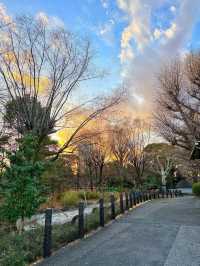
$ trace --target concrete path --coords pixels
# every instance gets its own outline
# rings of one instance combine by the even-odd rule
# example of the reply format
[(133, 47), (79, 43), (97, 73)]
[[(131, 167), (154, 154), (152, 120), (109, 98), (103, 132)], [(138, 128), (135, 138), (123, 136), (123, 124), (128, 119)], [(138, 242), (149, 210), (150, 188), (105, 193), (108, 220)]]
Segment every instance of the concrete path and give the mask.
[(101, 230), (97, 233), (90, 237), (81, 241), (75, 245), (66, 247), (60, 250), (53, 256), (39, 264), (41, 266), (82, 266), (86, 265), (91, 266), (159, 266), (200, 266), (200, 201), (191, 196), (187, 197), (170, 199), (156, 200), (146, 203), (140, 207), (130, 212), (110, 225)]

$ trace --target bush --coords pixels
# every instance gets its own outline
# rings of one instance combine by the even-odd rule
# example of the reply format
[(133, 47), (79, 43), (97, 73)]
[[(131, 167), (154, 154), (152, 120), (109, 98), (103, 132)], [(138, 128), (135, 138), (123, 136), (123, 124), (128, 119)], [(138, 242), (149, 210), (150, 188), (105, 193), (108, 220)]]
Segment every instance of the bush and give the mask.
[(83, 200), (85, 200), (86, 197), (86, 200), (98, 200), (100, 197), (100, 193), (96, 191), (79, 191), (78, 194), (79, 198)]
[(79, 203), (79, 199), (80, 201), (78, 193), (75, 191), (66, 191), (68, 192), (64, 192), (61, 197), (61, 203), (62, 203), (64, 207), (68, 208), (73, 207), (77, 207)]
[(78, 234), (78, 228), (77, 224), (64, 223), (66, 224), (58, 225), (54, 225), (52, 231), (52, 248), (55, 250), (61, 247), (66, 244), (75, 240), (78, 239), (79, 235)]
[(196, 182), (198, 183), (194, 183), (192, 187), (193, 194), (199, 197), (200, 197), (200, 182)]
[(23, 266), (28, 265), (32, 262), (36, 261), (37, 259), (38, 258), (42, 256), (43, 231), (43, 230), (41, 228), (34, 230), (32, 230), (27, 232), (23, 232), (20, 236), (14, 232), (1, 234), (0, 249), (0, 265), (4, 266)]

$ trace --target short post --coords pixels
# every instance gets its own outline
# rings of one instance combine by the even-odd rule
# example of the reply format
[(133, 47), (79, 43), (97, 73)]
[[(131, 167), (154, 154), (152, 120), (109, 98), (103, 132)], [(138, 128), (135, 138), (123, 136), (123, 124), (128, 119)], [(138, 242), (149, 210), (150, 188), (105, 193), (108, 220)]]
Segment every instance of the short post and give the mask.
[(129, 193), (125, 192), (125, 198), (126, 206), (126, 210), (129, 210), (129, 201), (128, 194)]
[(79, 219), (78, 221), (79, 231), (79, 237), (82, 238), (84, 237), (84, 202), (80, 202), (79, 205), (79, 217), (78, 215)]
[(149, 195), (149, 199), (152, 200), (152, 194), (150, 190)]
[(123, 198), (123, 193), (120, 193), (120, 212), (123, 213), (124, 213), (124, 209)]
[(104, 201), (102, 197), (99, 201), (99, 222), (100, 226), (104, 227)]
[(172, 199), (173, 195), (171, 189), (170, 192), (170, 196)]
[(156, 194), (154, 190), (153, 197), (155, 200), (156, 198)]
[(140, 201), (142, 204), (143, 200), (143, 196), (141, 191), (140, 193)]
[(113, 219), (114, 220), (116, 216), (115, 211), (115, 198), (113, 194), (110, 196), (111, 206), (111, 219)]
[(47, 208), (45, 212), (45, 223), (44, 232), (43, 249), (43, 257), (45, 258), (50, 256), (51, 255), (52, 239), (52, 210), (51, 208)]
[(137, 193), (137, 202), (139, 205), (140, 201), (140, 196), (138, 191)]
[(144, 202), (144, 194), (145, 193), (141, 192), (141, 202)]
[(133, 205), (136, 206), (137, 205), (135, 192), (132, 193), (133, 197)]
[(162, 198), (164, 198), (164, 190), (162, 190)]
[(168, 199), (169, 194), (168, 189), (166, 192), (166, 196)]
[(160, 191), (158, 191), (158, 199), (160, 199)]
[(133, 203), (132, 192), (129, 193), (130, 204), (130, 208), (134, 207), (133, 206)]

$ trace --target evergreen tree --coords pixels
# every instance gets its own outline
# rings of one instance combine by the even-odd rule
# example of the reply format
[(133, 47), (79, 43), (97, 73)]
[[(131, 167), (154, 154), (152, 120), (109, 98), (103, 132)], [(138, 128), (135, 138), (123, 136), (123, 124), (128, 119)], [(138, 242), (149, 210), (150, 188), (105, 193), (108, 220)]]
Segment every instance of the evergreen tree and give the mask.
[(45, 170), (47, 166), (45, 161), (37, 159), (38, 142), (38, 138), (30, 134), (23, 137), (19, 142), (19, 148), (14, 152), (8, 152), (9, 165), (6, 168), (3, 174), (3, 178), (4, 182), (1, 184), (3, 193), (3, 204), (1, 208), (1, 216), (8, 221), (14, 223), (19, 219), (22, 221), (22, 230), (23, 228), (23, 223), (25, 218), (30, 218), (36, 211), (40, 205), (45, 199), (43, 195), (44, 189), (41, 183), (41, 177)]

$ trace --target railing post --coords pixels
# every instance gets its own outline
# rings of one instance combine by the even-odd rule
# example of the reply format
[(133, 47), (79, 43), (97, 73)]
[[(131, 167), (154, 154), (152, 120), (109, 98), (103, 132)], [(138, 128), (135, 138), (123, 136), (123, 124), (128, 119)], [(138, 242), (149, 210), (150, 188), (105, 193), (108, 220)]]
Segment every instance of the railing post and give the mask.
[(120, 212), (123, 213), (124, 213), (124, 209), (123, 198), (123, 193), (120, 193)]
[(104, 201), (102, 197), (99, 201), (99, 222), (100, 226), (104, 227)]
[(136, 206), (137, 205), (135, 192), (133, 192), (133, 205)]
[(125, 198), (126, 206), (126, 210), (129, 210), (129, 201), (128, 194), (129, 193), (125, 192)]
[(79, 229), (79, 237), (82, 238), (84, 237), (84, 232), (85, 234), (84, 229), (84, 202), (80, 202), (79, 205), (79, 217), (78, 215), (79, 219), (78, 221), (79, 223), (78, 222)]
[(143, 202), (142, 201), (141, 191), (140, 193), (139, 191), (139, 203)]
[(137, 193), (137, 202), (139, 205), (140, 201), (140, 196), (138, 191)]
[(51, 255), (52, 239), (52, 210), (51, 208), (47, 208), (45, 212), (45, 222), (44, 233), (43, 250), (43, 257), (45, 258), (50, 256)]
[(149, 195), (149, 199), (152, 200), (152, 195), (150, 190)]
[(116, 216), (115, 211), (115, 198), (113, 194), (110, 196), (111, 206), (111, 219), (115, 219)]
[(130, 204), (130, 208), (134, 207), (133, 206), (133, 203), (132, 192), (129, 193)]

